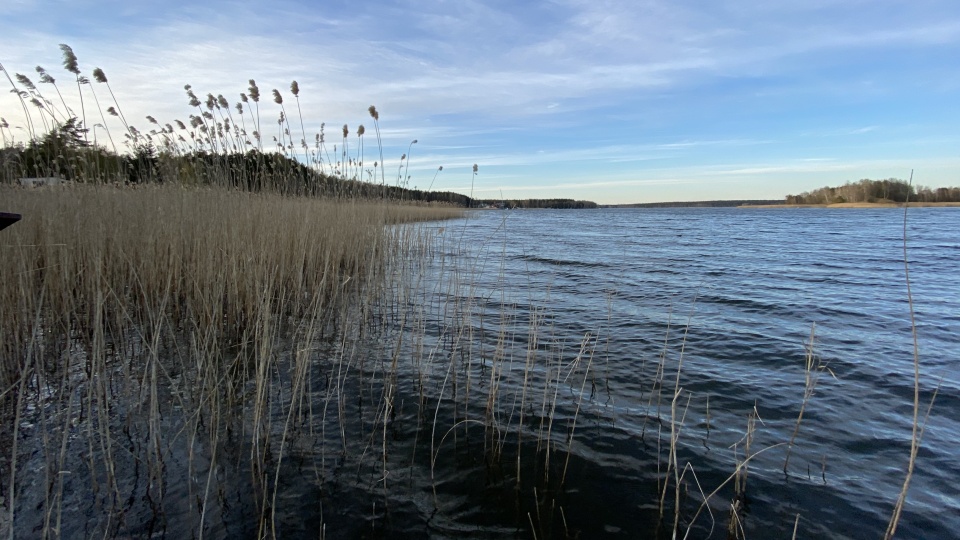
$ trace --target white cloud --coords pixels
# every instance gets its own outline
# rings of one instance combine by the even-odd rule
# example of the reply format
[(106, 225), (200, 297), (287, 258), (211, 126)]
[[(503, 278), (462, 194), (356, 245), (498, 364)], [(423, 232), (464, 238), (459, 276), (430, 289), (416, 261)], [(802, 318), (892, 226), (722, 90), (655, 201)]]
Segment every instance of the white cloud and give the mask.
[[(367, 158), (375, 144), (373, 123), (365, 109), (371, 104), (378, 106), (388, 168), (414, 138), (421, 141), (413, 153), (418, 176), (438, 165), (467, 168), (476, 162), (522, 185), (538, 181), (521, 175), (557, 164), (581, 175), (586, 167), (603, 182), (632, 174), (750, 176), (855, 172), (844, 159), (820, 163), (803, 156), (832, 154), (821, 149), (787, 148), (799, 139), (770, 120), (760, 127), (739, 120), (739, 111), (753, 113), (766, 105), (771, 116), (791, 117), (800, 97), (828, 107), (838, 94), (853, 102), (866, 93), (897, 96), (902, 81), (859, 71), (862, 57), (879, 64), (889, 52), (933, 51), (946, 57), (960, 52), (960, 5), (944, 0), (875, 8), (874, 2), (825, 0), (797, 3), (654, 1), (633, 4), (614, 0), (556, 0), (543, 4), (509, 4), (499, 8), (480, 0), (417, 2), (410, 0), (321, 7), (280, 1), (266, 10), (255, 4), (123, 4), (127, 17), (95, 3), (55, 5), (37, 0), (12, 0), (0, 6), (0, 59), (11, 72), (30, 72), (38, 62), (54, 72), (71, 107), (80, 107), (60, 66), (59, 42), (73, 45), (85, 73), (98, 66), (104, 69), (126, 115), (143, 130), (147, 113), (164, 123), (198, 113), (189, 108), (182, 85), (191, 84), (200, 96), (222, 94), (233, 104), (254, 77), (262, 92), (261, 114), (265, 135), (273, 135), (279, 110), (269, 95), (273, 87), (281, 90), (296, 133), (300, 120), (288, 86), (295, 78), (303, 89), (300, 100), (308, 140), (326, 123), (327, 145), (340, 143), (340, 126), (365, 124)], [(861, 145), (864, 138), (895, 137), (902, 119), (889, 119), (891, 109), (822, 120), (821, 125), (790, 128), (809, 136), (831, 138), (831, 149)], [(93, 31), (74, 22), (96, 8), (115, 18)], [(1, 92), (0, 113), (14, 125), (22, 114), (13, 95)], [(951, 66), (929, 66), (929, 80), (951, 81), (944, 92), (957, 85)], [(780, 151), (779, 159), (745, 159), (746, 152)], [(936, 86), (919, 83), (912, 89), (919, 103)], [(922, 127), (952, 120), (948, 110), (937, 118), (917, 120)], [(683, 115), (705, 110), (709, 116), (700, 126)], [(598, 124), (618, 134), (616, 139), (600, 139)], [(745, 164), (691, 170), (706, 162)], [(930, 139), (952, 137), (942, 125)], [(763, 85), (751, 81), (772, 79), (777, 84)]]

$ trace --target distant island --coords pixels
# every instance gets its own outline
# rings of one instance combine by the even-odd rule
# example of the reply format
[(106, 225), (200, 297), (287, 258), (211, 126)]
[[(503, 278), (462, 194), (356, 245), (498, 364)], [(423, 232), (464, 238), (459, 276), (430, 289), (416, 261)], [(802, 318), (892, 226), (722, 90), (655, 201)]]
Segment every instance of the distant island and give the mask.
[(793, 206), (823, 206), (846, 207), (894, 206), (908, 202), (932, 205), (951, 205), (947, 203), (960, 203), (960, 187), (943, 187), (934, 189), (922, 186), (915, 186), (902, 179), (889, 178), (882, 180), (862, 179), (854, 183), (849, 182), (839, 187), (825, 187), (795, 195), (787, 195), (783, 204)]

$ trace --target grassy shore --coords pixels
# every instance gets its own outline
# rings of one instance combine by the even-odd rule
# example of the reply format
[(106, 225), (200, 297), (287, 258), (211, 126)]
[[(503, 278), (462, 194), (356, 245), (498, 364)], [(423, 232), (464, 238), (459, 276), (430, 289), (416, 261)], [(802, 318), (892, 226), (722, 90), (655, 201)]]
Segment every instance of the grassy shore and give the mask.
[[(282, 457), (285, 431), (272, 427), (278, 408), (305, 414), (296, 404), (321, 343), (338, 335), (348, 320), (359, 320), (384, 298), (390, 259), (417, 229), (395, 229), (392, 224), (459, 216), (459, 210), (354, 200), (327, 201), (231, 191), (154, 185), (135, 188), (81, 185), (60, 188), (26, 189), (0, 185), (0, 201), (25, 217), (0, 235), (0, 406), (4, 519), (0, 523), (19, 529), (27, 524), (44, 537), (62, 535), (61, 524), (85, 521), (70, 511), (103, 512), (104, 519), (94, 528), (102, 534), (130, 534), (174, 503), (167, 493), (185, 485), (203, 507), (215, 494), (208, 489), (227, 436), (246, 447), (263, 529), (269, 521), (270, 462)], [(124, 503), (136, 493), (152, 502), (146, 506)], [(187, 456), (184, 471), (176, 462), (176, 456)], [(203, 530), (201, 511), (194, 530)], [(42, 471), (42, 480), (31, 476), (34, 469)]]

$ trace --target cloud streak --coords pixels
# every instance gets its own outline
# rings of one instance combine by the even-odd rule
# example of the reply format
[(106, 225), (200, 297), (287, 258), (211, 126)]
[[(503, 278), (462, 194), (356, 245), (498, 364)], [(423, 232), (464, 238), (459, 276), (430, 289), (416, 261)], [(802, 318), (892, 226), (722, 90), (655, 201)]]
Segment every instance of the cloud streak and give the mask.
[[(279, 1), (268, 11), (245, 3), (101, 3), (54, 4), (38, 0), (16, 0), (0, 5), (0, 60), (12, 72), (30, 72), (38, 62), (60, 76), (58, 43), (67, 42), (76, 50), (85, 74), (98, 65), (106, 71), (126, 114), (142, 129), (149, 113), (164, 123), (191, 115), (182, 86), (190, 83), (199, 94), (222, 94), (233, 104), (253, 77), (266, 96), (275, 87), (288, 97), (289, 81), (298, 80), (308, 140), (325, 124), (328, 145), (338, 144), (340, 125), (373, 127), (365, 108), (374, 103), (380, 111), (388, 168), (415, 138), (421, 141), (413, 163), (457, 167), (480, 163), (490, 175), (501, 175), (523, 186), (568, 186), (564, 190), (629, 187), (659, 174), (682, 179), (693, 169), (715, 177), (766, 176), (789, 185), (794, 174), (856, 173), (854, 169), (802, 169), (802, 160), (814, 154), (845, 163), (883, 161), (882, 149), (899, 148), (904, 158), (938, 159), (959, 142), (954, 127), (960, 119), (952, 100), (958, 79), (947, 59), (960, 56), (960, 5), (944, 0), (875, 8), (874, 3), (825, 0), (803, 4), (656, 0), (635, 6), (612, 0), (556, 0), (548, 4), (491, 4), (477, 0), (409, 2), (381, 1), (345, 6)], [(25, 123), (12, 95), (0, 92), (0, 114), (16, 126)], [(260, 112), (265, 125), (274, 125), (279, 109), (264, 101)], [(584, 175), (585, 181), (552, 182), (548, 179)], [(77, 110), (76, 95), (66, 92), (65, 99)], [(744, 197), (731, 186), (731, 199)]]

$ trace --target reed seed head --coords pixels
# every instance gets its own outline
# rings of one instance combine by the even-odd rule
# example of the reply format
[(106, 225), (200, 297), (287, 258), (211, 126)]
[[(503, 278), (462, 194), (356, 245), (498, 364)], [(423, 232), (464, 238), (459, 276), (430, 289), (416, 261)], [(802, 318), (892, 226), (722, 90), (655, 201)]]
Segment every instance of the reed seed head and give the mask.
[(473, 173), (477, 173), (478, 171), (478, 166), (479, 165), (475, 164), (473, 166)]
[(259, 103), (260, 92), (259, 94), (259, 89), (256, 84), (254, 79), (249, 79), (249, 86), (248, 90), (249, 96), (255, 103)]
[(274, 102), (282, 105), (283, 101), (282, 97), (278, 90), (274, 88), (273, 92)]
[(108, 82), (107, 78), (105, 74), (101, 68), (98, 67), (93, 70), (93, 76), (95, 80), (99, 83), (106, 83)]
[(17, 73), (15, 76), (18, 82), (30, 90), (36, 90), (36, 88), (30, 79), (23, 74)]
[(290, 87), (291, 93), (296, 97), (298, 97), (299, 93), (299, 87), (298, 83), (295, 79), (291, 84)]
[(248, 103), (248, 98), (246, 93), (240, 93), (241, 102), (244, 103)]
[(348, 125), (346, 124), (344, 124), (342, 129), (343, 137), (345, 138), (348, 136), (349, 132)]
[(369, 106), (368, 111), (371, 117), (376, 121), (378, 121), (379, 117), (379, 113), (374, 105), (370, 105), (372, 106)]
[(190, 98), (189, 103), (192, 107), (199, 107), (201, 103), (192, 90), (191, 85), (185, 85), (184, 87), (186, 91), (189, 98)]
[(359, 125), (357, 129), (357, 134), (359, 138), (365, 134), (365, 128), (362, 124), (360, 125)]
[(38, 74), (41, 75), (39, 79), (41, 83), (50, 84), (55, 84), (55, 79), (47, 73), (45, 69), (38, 65), (35, 69)]
[(59, 46), (63, 54), (63, 65), (66, 70), (76, 75), (81, 74), (78, 66), (78, 60), (71, 47), (65, 44), (60, 44)]
[(149, 123), (154, 124), (158, 124), (158, 123), (154, 117), (150, 115), (147, 115), (146, 118), (147, 119)]
[(185, 125), (182, 121), (178, 120), (173, 121), (175, 122), (179, 129), (184, 130), (186, 130), (186, 126)]
[(216, 97), (218, 106), (222, 109), (229, 109), (229, 103), (225, 97), (222, 94), (218, 94), (217, 99)]
[(113, 116), (119, 116), (117, 111), (116, 110), (113, 106), (109, 106), (107, 110), (108, 113)]
[(238, 114), (242, 115), (243, 113), (243, 107), (242, 103), (238, 102), (239, 103), (236, 103), (235, 107), (238, 112)]
[(211, 111), (215, 108), (216, 104), (217, 104), (216, 99), (212, 94), (213, 93), (208, 93), (205, 103), (206, 107)]

